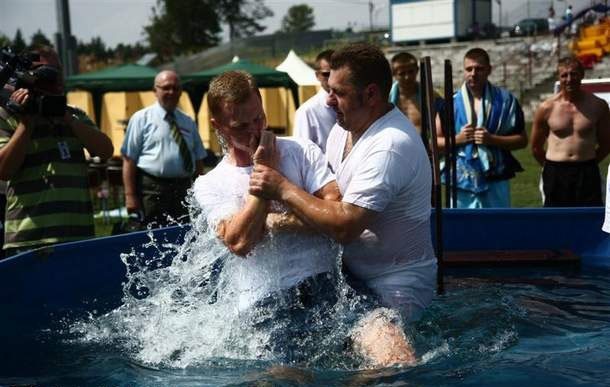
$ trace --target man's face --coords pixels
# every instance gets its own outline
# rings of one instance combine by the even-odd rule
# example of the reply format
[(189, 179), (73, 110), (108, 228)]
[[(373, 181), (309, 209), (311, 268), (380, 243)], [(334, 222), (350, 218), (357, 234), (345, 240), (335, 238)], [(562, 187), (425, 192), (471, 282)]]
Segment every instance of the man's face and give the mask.
[(319, 63), (318, 70), (316, 70), (316, 76), (318, 80), (319, 80), (322, 88), (327, 92), (329, 92), (329, 87), (328, 83), (330, 72), (330, 64), (325, 59), (321, 59)]
[(255, 151), (260, 141), (261, 133), (267, 126), (265, 114), (263, 110), (260, 96), (256, 92), (251, 92), (248, 100), (242, 103), (238, 104), (228, 102), (223, 105), (222, 110), (218, 117), (212, 117), (212, 123), (220, 132), (227, 142), (230, 149), (233, 148), (251, 154)]
[(581, 82), (583, 78), (583, 74), (579, 71), (577, 67), (572, 65), (567, 66), (559, 66), (558, 70), (560, 89), (569, 92), (577, 91), (581, 89), (580, 88)]
[(412, 86), (416, 83), (418, 72), (418, 67), (416, 63), (406, 62), (401, 62), (400, 61), (392, 63), (392, 71), (394, 79), (399, 83), (400, 87), (405, 87), (407, 88)]
[(159, 103), (166, 111), (173, 111), (178, 104), (182, 91), (179, 80), (174, 74), (168, 73), (155, 80), (154, 92)]
[(337, 114), (337, 123), (346, 130), (351, 131), (360, 131), (363, 125), (366, 125), (367, 109), (364, 105), (364, 95), (362, 91), (357, 89), (350, 80), (351, 76), (351, 70), (345, 66), (336, 70), (332, 70), (329, 79), (330, 93), (326, 103), (335, 110)]
[(482, 90), (486, 83), (489, 76), (491, 72), (491, 66), (483, 61), (478, 59), (464, 58), (464, 79), (468, 88), (475, 90)]

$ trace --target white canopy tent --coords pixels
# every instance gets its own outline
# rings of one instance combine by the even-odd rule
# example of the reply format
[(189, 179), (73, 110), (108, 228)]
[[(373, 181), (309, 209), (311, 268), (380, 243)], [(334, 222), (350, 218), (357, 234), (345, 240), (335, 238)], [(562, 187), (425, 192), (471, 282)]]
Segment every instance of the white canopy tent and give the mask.
[(319, 82), (316, 77), (314, 69), (313, 69), (308, 65), (291, 49), (284, 61), (276, 67), (276, 70), (285, 72), (300, 86), (318, 86)]
[[(301, 104), (316, 94), (320, 88), (320, 84), (316, 77), (314, 69), (313, 69), (306, 63), (291, 49), (284, 61), (276, 67), (276, 70), (286, 72), (298, 86), (298, 93), (299, 103)], [(292, 122), (293, 115), (292, 113), (290, 122)]]

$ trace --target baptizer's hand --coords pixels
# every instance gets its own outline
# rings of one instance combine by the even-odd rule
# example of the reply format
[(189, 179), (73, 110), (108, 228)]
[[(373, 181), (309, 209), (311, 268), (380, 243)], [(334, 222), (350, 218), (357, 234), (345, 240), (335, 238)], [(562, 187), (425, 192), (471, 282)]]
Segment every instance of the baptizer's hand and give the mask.
[(282, 185), (288, 182), (286, 178), (279, 173), (278, 171), (263, 164), (255, 164), (250, 179), (249, 193), (258, 197), (270, 200), (281, 200)]
[(277, 168), (278, 162), (278, 154), (276, 146), (276, 138), (272, 131), (263, 130), (265, 131), (262, 131), (259, 144), (253, 156), (253, 160), (254, 164), (260, 164), (265, 165), (272, 168)]

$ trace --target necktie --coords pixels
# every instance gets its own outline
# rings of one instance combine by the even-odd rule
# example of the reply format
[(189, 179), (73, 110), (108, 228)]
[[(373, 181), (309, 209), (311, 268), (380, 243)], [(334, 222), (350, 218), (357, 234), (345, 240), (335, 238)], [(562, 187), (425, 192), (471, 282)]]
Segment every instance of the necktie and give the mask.
[(183, 163), (184, 168), (187, 172), (192, 173), (193, 171), (193, 165), (190, 151), (186, 142), (180, 130), (177, 126), (175, 120), (175, 116), (173, 112), (169, 112), (166, 116), (166, 120), (167, 120), (170, 126), (170, 132), (174, 141), (178, 144), (180, 153)]

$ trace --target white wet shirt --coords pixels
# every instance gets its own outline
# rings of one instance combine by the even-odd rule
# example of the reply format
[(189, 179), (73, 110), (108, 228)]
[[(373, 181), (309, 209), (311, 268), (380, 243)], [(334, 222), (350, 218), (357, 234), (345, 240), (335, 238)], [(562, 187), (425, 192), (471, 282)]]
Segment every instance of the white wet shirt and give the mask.
[[(244, 309), (273, 292), (293, 287), (305, 279), (320, 273), (333, 271), (338, 247), (327, 238), (319, 234), (299, 233), (278, 233), (273, 235), (268, 235), (244, 258), (235, 256), (226, 263), (223, 269), (224, 278), (238, 294), (240, 308)], [(194, 195), (210, 225), (210, 232), (215, 232), (215, 227), (220, 220), (227, 218), (242, 208), (247, 194), (252, 167), (238, 167), (229, 163), (225, 157), (211, 172), (197, 178), (194, 184)], [(328, 167), (324, 156), (316, 145), (308, 140), (277, 138), (277, 145), (280, 155), (279, 164), (281, 173), (293, 183), (312, 194), (334, 180), (334, 176)], [(284, 210), (279, 204), (274, 202), (272, 208)]]
[(336, 124), (332, 129), (327, 144), (327, 157), (334, 172), (344, 201), (378, 213), (376, 219), (360, 236), (357, 240), (344, 246), (344, 262), (350, 271), (380, 295), (388, 305), (401, 307), (402, 301), (395, 300), (395, 295), (411, 298), (404, 303), (416, 305), (416, 309), (423, 309), (430, 301), (433, 295), (436, 261), (431, 241), (430, 218), (431, 169), (428, 157), (420, 137), (411, 123), (396, 107), (369, 126), (357, 141), (346, 158), (342, 160), (344, 145), (349, 133)]
[(336, 112), (331, 106), (327, 105), (326, 101), (328, 94), (324, 89), (320, 89), (317, 94), (309, 99), (299, 107), (295, 113), (295, 122), (293, 132), (294, 136), (311, 140), (315, 143), (325, 152), (326, 142), (331, 129), (336, 123)]

